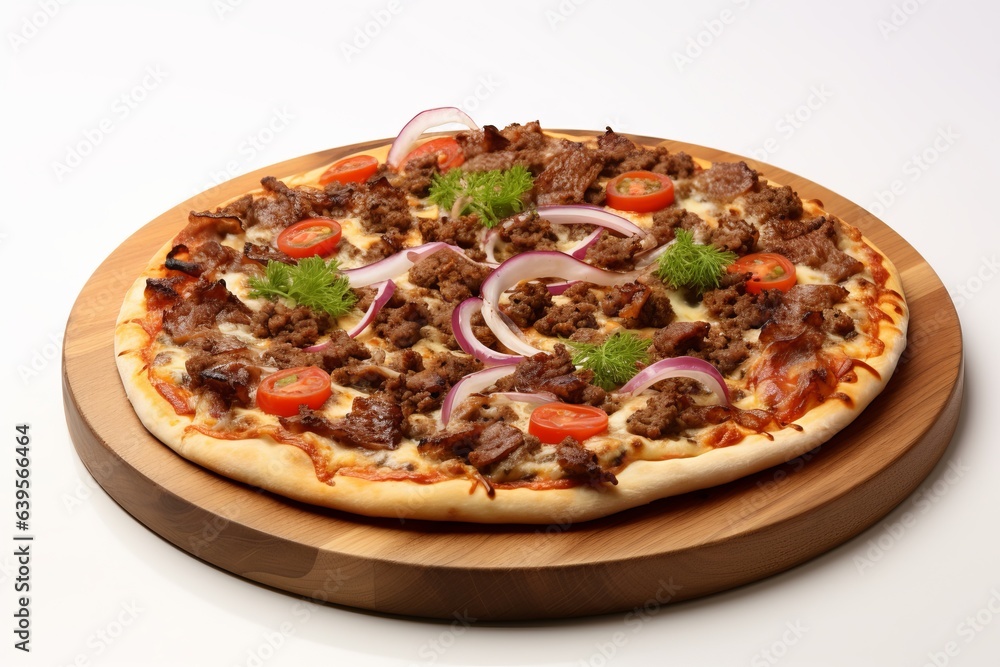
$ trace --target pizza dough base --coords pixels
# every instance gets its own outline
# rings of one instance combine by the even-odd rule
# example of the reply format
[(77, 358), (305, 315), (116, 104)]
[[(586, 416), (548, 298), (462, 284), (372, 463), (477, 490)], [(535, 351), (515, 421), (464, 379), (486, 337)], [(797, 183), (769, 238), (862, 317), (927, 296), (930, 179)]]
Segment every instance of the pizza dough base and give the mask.
[[(879, 338), (885, 342), (884, 353), (864, 361), (878, 373), (878, 377), (858, 368), (856, 382), (838, 384), (837, 391), (849, 396), (850, 402), (831, 398), (795, 422), (802, 430), (787, 428), (770, 433), (774, 438), (753, 434), (732, 446), (715, 449), (695, 457), (658, 461), (636, 460), (616, 475), (619, 484), (595, 489), (585, 485), (558, 489), (498, 488), (492, 498), (470, 478), (425, 484), (409, 481), (374, 481), (337, 474), (331, 485), (318, 480), (311, 458), (296, 446), (279, 443), (267, 437), (236, 440), (216, 439), (186, 428), (192, 423), (190, 416), (178, 415), (149, 382), (140, 350), (148, 344), (148, 334), (134, 321), (145, 316), (144, 293), (147, 271), (128, 289), (115, 331), (115, 356), (127, 395), (142, 423), (153, 435), (183, 457), (221, 475), (302, 502), (373, 517), (485, 523), (544, 524), (578, 522), (606, 516), (662, 498), (720, 485), (791, 460), (822, 444), (853, 421), (886, 386), (905, 347), (908, 312), (900, 299), (901, 313), (882, 307), (893, 323), (881, 322)], [(861, 239), (882, 256), (889, 275), (885, 288), (904, 295), (896, 267), (866, 238)], [(162, 266), (170, 242), (149, 263), (149, 268)]]

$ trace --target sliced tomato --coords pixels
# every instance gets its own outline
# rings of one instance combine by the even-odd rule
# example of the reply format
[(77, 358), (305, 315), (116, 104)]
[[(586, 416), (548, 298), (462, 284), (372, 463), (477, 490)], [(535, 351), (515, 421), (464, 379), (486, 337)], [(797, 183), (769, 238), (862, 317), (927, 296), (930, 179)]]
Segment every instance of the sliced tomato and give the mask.
[(331, 166), (320, 176), (319, 183), (325, 185), (336, 181), (342, 183), (358, 183), (366, 180), (377, 171), (379, 162), (376, 158), (368, 155), (360, 155), (342, 159)]
[(544, 404), (534, 409), (529, 419), (529, 433), (536, 436), (544, 443), (557, 444), (567, 436), (571, 436), (580, 441), (606, 431), (608, 426), (608, 415), (601, 409), (592, 406), (555, 402)]
[(437, 154), (439, 172), (443, 172), (461, 165), (464, 161), (464, 154), (457, 140), (451, 137), (439, 137), (423, 144), (412, 150), (403, 160), (402, 167), (404, 171), (407, 163), (416, 158), (432, 154)]
[(308, 366), (281, 370), (265, 378), (259, 385), (256, 395), (257, 406), (266, 413), (286, 417), (294, 416), (298, 413), (300, 404), (317, 410), (332, 394), (330, 376), (323, 370), (315, 366)]
[(315, 255), (324, 256), (329, 254), (337, 248), (342, 236), (342, 227), (337, 221), (326, 218), (307, 218), (291, 225), (278, 234), (277, 241), (278, 249), (294, 258), (303, 258)]
[(656, 211), (666, 207), (673, 203), (675, 198), (673, 182), (668, 176), (648, 171), (631, 171), (619, 175), (609, 181), (606, 188), (606, 201), (607, 205), (620, 210), (642, 213)]
[(786, 293), (797, 283), (796, 270), (794, 264), (784, 256), (776, 253), (754, 253), (746, 255), (727, 267), (729, 273), (748, 273), (752, 274), (746, 285), (747, 292), (751, 294), (757, 294), (767, 289), (776, 289)]

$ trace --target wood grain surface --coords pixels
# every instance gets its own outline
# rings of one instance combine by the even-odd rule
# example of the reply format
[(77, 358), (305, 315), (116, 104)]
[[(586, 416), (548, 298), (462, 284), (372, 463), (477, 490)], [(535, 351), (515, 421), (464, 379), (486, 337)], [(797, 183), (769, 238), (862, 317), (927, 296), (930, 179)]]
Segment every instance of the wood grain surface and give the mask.
[(733, 483), (656, 502), (606, 518), (574, 525), (500, 526), (371, 519), (300, 504), (217, 476), (179, 457), (144, 430), (125, 396), (113, 355), (113, 325), (126, 290), (159, 247), (186, 225), (188, 211), (205, 209), (258, 186), (263, 176), (284, 177), (319, 167), (347, 154), (386, 144), (383, 140), (315, 153), (238, 177), (180, 204), (139, 229), (103, 262), (82, 290), (69, 317), (64, 341), (63, 394), (67, 423), (78, 453), (95, 480), (132, 516), (178, 547), (236, 575), (315, 600), (388, 613), (452, 619), (463, 614), (481, 621), (580, 616), (626, 610), (698, 597), (762, 579), (822, 554), (874, 524), (915, 489), (943, 454), (957, 425), (962, 398), (963, 361), (960, 325), (948, 293), (930, 266), (899, 235), (857, 205), (816, 184), (772, 166), (705, 147), (633, 136), (636, 142), (662, 145), (713, 161), (743, 159), (772, 181), (790, 185), (804, 198), (819, 198), (827, 210), (861, 229), (899, 268), (911, 311), (909, 346), (887, 388), (851, 425), (832, 440), (800, 458)]

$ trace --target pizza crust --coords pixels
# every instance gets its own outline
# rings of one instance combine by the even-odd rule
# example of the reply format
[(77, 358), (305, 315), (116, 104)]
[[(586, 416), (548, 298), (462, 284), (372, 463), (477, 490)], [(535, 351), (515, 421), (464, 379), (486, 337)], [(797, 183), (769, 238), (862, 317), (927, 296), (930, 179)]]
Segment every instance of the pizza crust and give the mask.
[(749, 435), (736, 445), (714, 449), (697, 456), (657, 461), (636, 460), (616, 474), (618, 485), (597, 488), (581, 485), (565, 488), (497, 488), (493, 497), (471, 478), (423, 484), (412, 481), (376, 481), (336, 474), (331, 484), (318, 480), (311, 458), (301, 448), (265, 437), (233, 440), (214, 438), (189, 428), (194, 423), (190, 415), (178, 415), (150, 382), (141, 352), (150, 338), (139, 322), (147, 314), (144, 296), (146, 277), (161, 267), (172, 243), (164, 245), (126, 294), (115, 330), (115, 356), (125, 391), (143, 426), (179, 455), (222, 476), (304, 503), (375, 517), (487, 523), (546, 524), (586, 521), (646, 504), (659, 499), (720, 485), (792, 460), (821, 445), (852, 422), (885, 388), (905, 347), (908, 317), (900, 276), (889, 260), (866, 237), (861, 240), (880, 255), (889, 275), (885, 287), (900, 297), (878, 305), (891, 321), (880, 323), (879, 338), (886, 344), (882, 355), (864, 360), (878, 375), (858, 369), (856, 382), (841, 383), (837, 388), (848, 400), (832, 398), (808, 412), (792, 426), (766, 435)]

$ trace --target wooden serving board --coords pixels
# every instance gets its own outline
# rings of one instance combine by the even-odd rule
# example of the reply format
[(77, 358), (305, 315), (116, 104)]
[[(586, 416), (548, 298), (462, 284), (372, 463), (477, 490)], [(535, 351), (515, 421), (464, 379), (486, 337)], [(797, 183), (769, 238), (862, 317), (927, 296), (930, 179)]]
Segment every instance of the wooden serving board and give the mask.
[[(113, 353), (113, 328), (125, 291), (158, 248), (186, 224), (188, 211), (205, 209), (258, 186), (263, 175), (285, 176), (321, 167), (343, 156), (389, 143), (377, 141), (312, 154), (233, 179), (171, 209), (139, 230), (108, 257), (85, 285), (69, 317), (64, 343), (63, 387), (67, 423), (79, 455), (98, 483), (131, 515), (181, 549), (237, 575), (312, 599), (382, 612), (449, 619), (457, 616), (494, 620), (576, 616), (612, 612), (698, 597), (764, 578), (801, 563), (839, 545), (878, 521), (916, 488), (943, 454), (957, 425), (963, 390), (963, 355), (959, 321), (946, 289), (926, 261), (896, 233), (857, 205), (805, 179), (769, 165), (746, 161), (774, 182), (791, 185), (802, 197), (820, 199), (827, 210), (860, 228), (900, 269), (911, 312), (910, 345), (888, 387), (862, 415), (832, 440), (797, 460), (723, 486), (672, 498), (580, 525), (500, 526), (371, 519), (299, 504), (223, 478), (184, 460), (153, 438), (136, 418), (122, 388)], [(713, 149), (666, 140), (665, 146), (713, 161), (746, 159)], [(631, 137), (647, 146), (661, 140)]]

